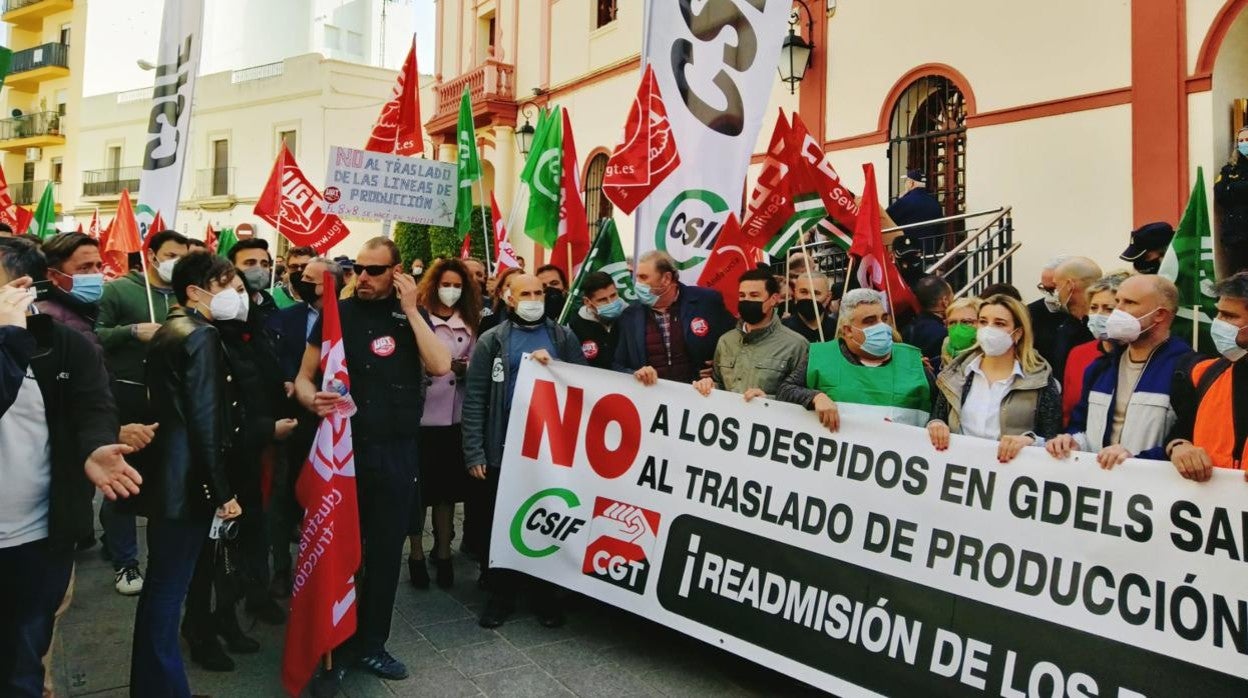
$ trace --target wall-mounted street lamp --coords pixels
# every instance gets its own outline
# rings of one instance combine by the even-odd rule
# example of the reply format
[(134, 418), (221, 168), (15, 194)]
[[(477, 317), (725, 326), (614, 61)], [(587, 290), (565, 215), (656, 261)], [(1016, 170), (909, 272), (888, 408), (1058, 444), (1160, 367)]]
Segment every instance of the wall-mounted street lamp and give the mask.
[[(812, 61), (812, 57), (815, 46), (813, 42), (813, 17), (808, 6), (804, 0), (794, 0), (795, 4), (790, 14), (789, 31), (782, 45), (778, 70), (782, 81), (789, 84), (791, 94), (795, 93), (797, 83), (802, 80)], [(806, 34), (810, 37), (810, 41), (804, 40), (795, 30), (801, 19), (799, 8), (806, 13)], [(830, 8), (834, 12), (835, 4)]]
[(532, 126), (528, 110), (531, 109), (537, 110), (531, 101), (521, 106), (520, 111), (525, 117), (525, 123), (516, 130), (515, 136), (518, 149), (522, 158), (526, 158), (531, 150), (532, 140), (535, 134), (535, 128)]

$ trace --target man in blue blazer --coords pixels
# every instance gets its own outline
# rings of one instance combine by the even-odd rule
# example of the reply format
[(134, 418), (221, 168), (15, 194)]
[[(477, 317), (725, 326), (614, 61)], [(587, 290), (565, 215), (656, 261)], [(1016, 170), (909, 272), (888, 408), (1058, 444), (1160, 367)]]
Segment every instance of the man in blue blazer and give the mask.
[(632, 373), (644, 385), (651, 385), (659, 378), (688, 383), (709, 374), (718, 338), (735, 327), (736, 320), (725, 308), (722, 297), (716, 290), (681, 284), (675, 262), (667, 253), (655, 250), (642, 255), (637, 265), (636, 288), (639, 301), (626, 309), (617, 322), (619, 337), (614, 363), (615, 370)]

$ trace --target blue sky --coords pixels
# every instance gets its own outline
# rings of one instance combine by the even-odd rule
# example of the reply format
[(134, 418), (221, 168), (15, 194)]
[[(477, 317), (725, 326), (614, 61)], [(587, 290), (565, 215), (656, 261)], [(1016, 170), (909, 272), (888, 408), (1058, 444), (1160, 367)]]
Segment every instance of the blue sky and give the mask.
[(435, 33), (436, 13), (434, 0), (415, 0), (414, 9), (416, 16), (415, 25), (418, 39), (417, 46), (417, 60), (422, 73), (433, 73), (435, 50)]

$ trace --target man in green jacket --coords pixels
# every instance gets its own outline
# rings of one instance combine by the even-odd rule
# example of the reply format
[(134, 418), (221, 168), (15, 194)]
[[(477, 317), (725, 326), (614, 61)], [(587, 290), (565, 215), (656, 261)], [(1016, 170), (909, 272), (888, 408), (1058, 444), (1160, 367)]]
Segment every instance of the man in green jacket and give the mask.
[(712, 376), (698, 380), (692, 385), (705, 397), (715, 388), (742, 394), (748, 402), (756, 397), (773, 397), (783, 381), (806, 356), (809, 345), (803, 337), (780, 323), (775, 312), (781, 301), (779, 281), (766, 268), (757, 268), (741, 274), (738, 284), (738, 313), (741, 322), (737, 328), (721, 336), (716, 346)]
[[(148, 413), (147, 394), (144, 378), (147, 344), (176, 303), (171, 286), (173, 268), (177, 261), (188, 253), (188, 239), (174, 231), (167, 230), (154, 233), (142, 254), (147, 255), (147, 279), (150, 284), (151, 309), (154, 313), (154, 322), (149, 310), (149, 292), (141, 270), (136, 270), (106, 285), (100, 300), (95, 330), (101, 342), (123, 433), (131, 434), (130, 445), (140, 448), (150, 442), (158, 426)], [(117, 511), (114, 502), (105, 499), (100, 512), (104, 551), (114, 565), (116, 590), (123, 595), (136, 595), (141, 592), (143, 579), (138, 570), (138, 552), (134, 516)]]

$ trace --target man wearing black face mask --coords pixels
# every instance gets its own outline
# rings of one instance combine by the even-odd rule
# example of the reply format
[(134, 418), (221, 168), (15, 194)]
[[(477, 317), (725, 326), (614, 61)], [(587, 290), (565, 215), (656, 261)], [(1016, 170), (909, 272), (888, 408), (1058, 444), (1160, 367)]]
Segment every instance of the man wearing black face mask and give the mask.
[(807, 356), (808, 343), (802, 336), (782, 325), (775, 313), (780, 303), (780, 283), (764, 266), (741, 274), (739, 279), (738, 310), (741, 322), (737, 329), (724, 334), (718, 341), (714, 357), (712, 377), (699, 379), (692, 385), (704, 396), (708, 396), (713, 388), (739, 393), (748, 401), (756, 397), (773, 397), (784, 378)]
[(826, 275), (821, 272), (812, 272), (800, 276), (795, 280), (793, 300), (790, 307), (793, 311), (792, 315), (784, 320), (784, 325), (798, 334), (811, 343), (836, 340), (837, 313), (829, 311), (832, 298), (830, 281)]
[(1172, 226), (1165, 222), (1155, 222), (1146, 224), (1131, 232), (1129, 245), (1119, 257), (1124, 261), (1131, 262), (1135, 270), (1141, 274), (1157, 274), (1175, 232)]

